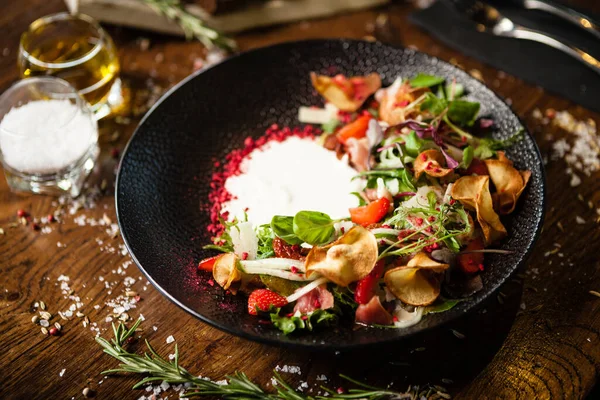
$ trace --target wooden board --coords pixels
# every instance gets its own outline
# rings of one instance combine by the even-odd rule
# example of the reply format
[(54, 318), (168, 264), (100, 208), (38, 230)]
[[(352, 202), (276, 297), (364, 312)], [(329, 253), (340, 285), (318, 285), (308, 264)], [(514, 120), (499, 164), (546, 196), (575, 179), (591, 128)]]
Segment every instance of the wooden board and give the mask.
[[(386, 3), (390, 0), (271, 0), (255, 3), (246, 9), (219, 15), (209, 15), (196, 5), (188, 5), (187, 9), (201, 18), (210, 26), (226, 33), (238, 32), (252, 28), (284, 23), (298, 20), (329, 16), (337, 13), (381, 5)], [(182, 30), (174, 23), (159, 15), (139, 0), (80, 0), (79, 5), (79, 11), (89, 15), (100, 21), (120, 25), (141, 28), (161, 32), (175, 34), (183, 34)], [(64, 0), (71, 10), (75, 7), (73, 1)]]

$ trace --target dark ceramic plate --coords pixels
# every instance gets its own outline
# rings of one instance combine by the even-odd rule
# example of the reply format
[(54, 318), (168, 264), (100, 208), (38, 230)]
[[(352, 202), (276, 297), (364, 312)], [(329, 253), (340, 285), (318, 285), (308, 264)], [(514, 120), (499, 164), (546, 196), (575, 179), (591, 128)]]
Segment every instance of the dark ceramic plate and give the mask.
[(517, 168), (532, 170), (532, 177), (516, 211), (504, 220), (510, 236), (500, 246), (515, 252), (509, 255), (489, 255), (483, 275), (484, 289), (449, 311), (424, 317), (420, 323), (407, 329), (354, 328), (345, 325), (307, 335), (286, 336), (271, 327), (259, 324), (256, 318), (246, 314), (246, 297), (225, 296), (221, 288), (207, 285), (208, 276), (195, 272), (198, 260), (214, 254), (201, 248), (211, 239), (205, 228), (210, 221), (205, 209), (214, 159), (222, 159), (230, 150), (242, 146), (245, 136), (261, 136), (270, 124), (297, 125), (298, 106), (322, 103), (310, 85), (309, 72), (331, 73), (330, 66), (347, 75), (363, 75), (376, 70), (387, 86), (398, 76), (410, 77), (420, 72), (455, 78), (464, 85), (471, 99), (482, 103), (481, 115), (492, 117), (498, 128), (497, 137), (506, 137), (523, 126), (520, 120), (501, 99), (485, 86), (454, 66), (413, 50), (394, 48), (379, 43), (345, 40), (313, 40), (278, 45), (241, 54), (209, 69), (190, 76), (164, 96), (143, 119), (129, 143), (122, 159), (117, 181), (116, 198), (118, 220), (125, 243), (136, 263), (149, 280), (170, 300), (201, 320), (232, 334), (271, 344), (292, 345), (315, 349), (349, 348), (398, 340), (421, 331), (437, 327), (466, 313), (487, 298), (525, 261), (540, 231), (544, 207), (544, 173), (539, 151), (530, 135), (507, 152)]

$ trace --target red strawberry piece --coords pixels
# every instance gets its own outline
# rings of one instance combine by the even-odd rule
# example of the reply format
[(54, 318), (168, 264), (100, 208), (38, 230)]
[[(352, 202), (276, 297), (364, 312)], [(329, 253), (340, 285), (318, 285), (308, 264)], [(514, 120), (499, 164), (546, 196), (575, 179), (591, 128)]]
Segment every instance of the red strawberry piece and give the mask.
[(486, 165), (484, 161), (480, 160), (481, 159), (474, 158), (471, 163), (469, 167), (466, 171), (467, 176), (468, 175), (489, 175), (489, 172)]
[(271, 306), (278, 307), (283, 307), (288, 303), (286, 298), (272, 291), (265, 289), (257, 289), (251, 293), (248, 299), (248, 310), (249, 314), (253, 315), (257, 315), (259, 310), (265, 311), (269, 310)]

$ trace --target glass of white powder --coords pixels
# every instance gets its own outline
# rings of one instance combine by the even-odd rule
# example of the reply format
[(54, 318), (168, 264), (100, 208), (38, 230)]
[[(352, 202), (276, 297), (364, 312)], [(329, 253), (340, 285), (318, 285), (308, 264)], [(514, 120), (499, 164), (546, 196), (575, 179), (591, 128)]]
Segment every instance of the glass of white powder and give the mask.
[(53, 77), (39, 77), (21, 80), (4, 92), (0, 98), (0, 157), (8, 184), (13, 190), (50, 194), (70, 194), (76, 197), (80, 192), (84, 181), (93, 168), (99, 152), (97, 123), (87, 103), (69, 83), (61, 79)]

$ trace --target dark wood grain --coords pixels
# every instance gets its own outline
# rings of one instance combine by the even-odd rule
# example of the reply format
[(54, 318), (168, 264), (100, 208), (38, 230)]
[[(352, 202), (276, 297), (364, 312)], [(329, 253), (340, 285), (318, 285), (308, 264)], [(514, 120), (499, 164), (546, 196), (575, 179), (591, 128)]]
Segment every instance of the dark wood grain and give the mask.
[[(142, 297), (130, 316), (145, 315), (144, 335), (155, 344), (158, 351), (168, 354), (174, 350), (164, 339), (173, 334), (182, 352), (180, 363), (193, 372), (216, 379), (239, 369), (268, 388), (273, 368), (290, 364), (301, 368), (302, 374), (283, 374), (295, 385), (307, 380), (311, 388), (323, 383), (315, 380), (321, 373), (331, 379), (326, 383), (335, 388), (342, 383), (334, 377), (340, 372), (377, 384), (402, 389), (411, 384), (434, 383), (447, 387), (458, 398), (579, 399), (590, 393), (596, 383), (600, 361), (600, 299), (588, 293), (600, 289), (600, 237), (595, 209), (600, 207), (600, 181), (597, 173), (583, 179), (581, 186), (570, 188), (564, 160), (549, 159), (552, 142), (567, 134), (532, 117), (534, 108), (567, 110), (580, 119), (600, 120), (598, 115), (450, 50), (407, 22), (406, 17), (412, 6), (399, 4), (384, 8), (250, 32), (237, 37), (243, 50), (289, 40), (323, 37), (371, 37), (378, 14), (388, 15), (397, 35), (387, 35), (396, 41), (457, 64), (468, 71), (478, 70), (487, 84), (508, 100), (530, 128), (548, 161), (548, 209), (543, 233), (525, 271), (502, 287), (499, 299), (493, 299), (474, 315), (466, 316), (452, 325), (376, 351), (335, 354), (313, 354), (260, 345), (228, 335), (201, 323), (166, 300), (143, 279), (134, 264), (118, 274), (129, 257), (100, 250), (108, 245), (117, 249), (122, 239), (110, 237), (103, 226), (79, 226), (74, 219), (80, 215), (99, 220), (105, 215), (115, 222), (112, 188), (115, 162), (110, 156), (113, 148), (122, 149), (136, 122), (126, 125), (102, 122), (103, 150), (101, 166), (89, 180), (92, 187), (106, 179), (109, 184), (96, 201), (95, 208), (67, 215), (46, 235), (27, 226), (8, 227), (17, 220), (16, 211), (21, 208), (40, 218), (56, 209), (53, 197), (11, 194), (4, 180), (0, 180), (0, 226), (6, 231), (0, 238), (0, 351), (0, 398), (17, 399), (80, 398), (83, 387), (93, 387), (98, 398), (135, 399), (147, 392), (130, 390), (134, 378), (105, 378), (98, 373), (117, 364), (102, 354), (89, 328), (83, 328), (80, 317), (67, 321), (53, 317), (64, 325), (61, 337), (45, 337), (31, 321), (34, 303), (43, 300), (53, 315), (74, 303), (62, 294), (58, 276), (69, 276), (69, 286), (84, 304), (81, 310), (108, 336), (106, 319), (113, 309), (104, 303), (123, 293), (125, 275), (137, 280), (131, 287)], [(123, 74), (138, 101), (148, 94), (144, 88), (149, 77), (164, 89), (192, 72), (194, 61), (204, 53), (199, 43), (112, 27), (108, 28), (120, 50)], [(0, 9), (0, 54), (0, 86), (2, 90), (17, 79), (16, 58), (19, 35), (34, 18), (65, 8), (59, 0), (31, 0), (27, 2), (3, 2)], [(141, 51), (138, 38), (150, 38), (150, 49)], [(464, 339), (456, 338), (451, 328), (465, 335)], [(586, 220), (586, 224), (576, 224), (577, 214)], [(559, 243), (560, 251), (545, 257)], [(586, 2), (593, 9), (595, 2)]]

